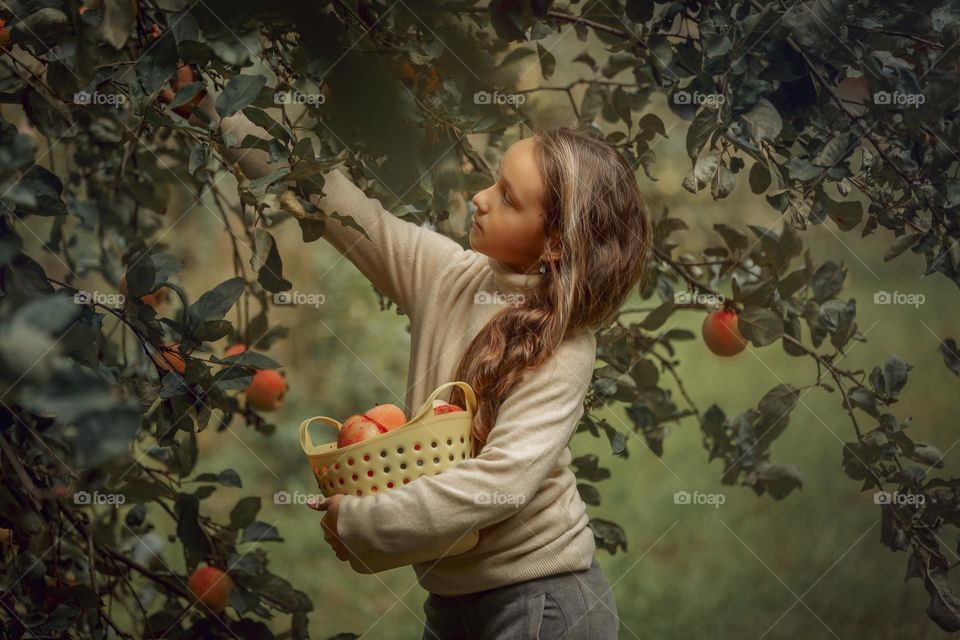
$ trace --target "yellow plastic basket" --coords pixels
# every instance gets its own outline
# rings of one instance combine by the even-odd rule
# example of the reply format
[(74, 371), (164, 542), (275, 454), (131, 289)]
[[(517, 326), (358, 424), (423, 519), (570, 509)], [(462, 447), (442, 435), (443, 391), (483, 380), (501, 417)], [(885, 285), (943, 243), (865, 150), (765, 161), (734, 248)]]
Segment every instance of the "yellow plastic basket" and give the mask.
[[(476, 409), (476, 397), (471, 385), (458, 381), (443, 384), (435, 389), (416, 413), (404, 426), (340, 449), (335, 442), (313, 445), (308, 429), (313, 422), (323, 422), (339, 429), (343, 426), (339, 421), (325, 416), (316, 416), (303, 421), (299, 429), (301, 444), (323, 495), (344, 494), (363, 496), (393, 489), (413, 481), (422, 476), (435, 475), (474, 455), (474, 443), (471, 433), (472, 424)], [(479, 541), (479, 533), (473, 530), (448, 549), (429, 549), (407, 554), (388, 554), (374, 549), (350, 560), (351, 568), (360, 573), (376, 573), (392, 568), (458, 554), (473, 548)], [(465, 411), (434, 415), (432, 402), (442, 391), (453, 386), (462, 387), (466, 403)]]

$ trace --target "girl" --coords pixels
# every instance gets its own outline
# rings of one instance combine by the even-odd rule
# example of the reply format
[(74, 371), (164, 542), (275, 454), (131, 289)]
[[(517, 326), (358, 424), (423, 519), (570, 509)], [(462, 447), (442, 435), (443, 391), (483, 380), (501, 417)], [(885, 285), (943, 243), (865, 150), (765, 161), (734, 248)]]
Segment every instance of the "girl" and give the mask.
[[(473, 427), (476, 455), (439, 474), (370, 496), (334, 495), (311, 507), (323, 512), (324, 537), (342, 561), (371, 549), (397, 554), (425, 548), (448, 549), (469, 532), (479, 530), (479, 544), (468, 552), (413, 565), (419, 583), (427, 592), (423, 638), (525, 638), (610, 639), (618, 636), (619, 619), (612, 591), (594, 556), (596, 548), (585, 505), (578, 493), (568, 443), (582, 415), (597, 352), (594, 332), (610, 322), (643, 273), (651, 241), (650, 221), (633, 170), (620, 154), (596, 135), (553, 126), (514, 143), (502, 154), (495, 183), (471, 198), (476, 208), (468, 251), (449, 238), (395, 217), (336, 168), (324, 174), (324, 196), (312, 198), (321, 211), (351, 216), (367, 234), (329, 218), (323, 236), (382, 292), (407, 313), (411, 326), (411, 352), (406, 403), (409, 416), (439, 384), (453, 380), (467, 381), (477, 393), (478, 406)], [(276, 171), (261, 150), (238, 149), (228, 154), (251, 179)], [(267, 136), (240, 113), (220, 123), (240, 141), (247, 135)], [(210, 94), (200, 106), (217, 121)], [(465, 406), (460, 389), (454, 390), (449, 402)]]

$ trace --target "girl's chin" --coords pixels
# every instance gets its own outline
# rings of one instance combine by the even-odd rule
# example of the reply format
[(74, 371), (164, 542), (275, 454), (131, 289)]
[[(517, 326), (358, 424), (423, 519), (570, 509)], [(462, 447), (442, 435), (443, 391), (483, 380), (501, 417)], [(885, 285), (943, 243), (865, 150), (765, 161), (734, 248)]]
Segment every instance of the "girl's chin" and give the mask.
[(476, 232), (471, 232), (469, 235), (469, 244), (472, 250), (483, 253), (483, 248), (482, 250), (483, 243), (479, 239)]

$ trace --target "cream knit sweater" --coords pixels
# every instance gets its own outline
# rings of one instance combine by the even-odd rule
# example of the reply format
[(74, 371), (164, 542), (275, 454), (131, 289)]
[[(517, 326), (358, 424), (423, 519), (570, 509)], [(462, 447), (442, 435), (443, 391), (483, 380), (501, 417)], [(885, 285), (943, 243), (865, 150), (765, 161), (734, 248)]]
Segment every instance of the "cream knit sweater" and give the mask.
[[(393, 489), (364, 497), (346, 495), (340, 503), (337, 533), (349, 548), (359, 554), (372, 547), (392, 554), (427, 548), (448, 549), (470, 532), (479, 529), (479, 545), (461, 554), (412, 565), (422, 588), (442, 596), (460, 595), (568, 571), (589, 569), (596, 547), (585, 504), (578, 494), (568, 441), (576, 431), (595, 361), (596, 342), (592, 331), (585, 329), (566, 339), (543, 365), (527, 372), (504, 400), (481, 454), (433, 476), (425, 476)], [(452, 380), (460, 356), (487, 321), (514, 296), (544, 276), (519, 273), (436, 232), (397, 218), (337, 169), (325, 173), (324, 198), (313, 199), (323, 212), (351, 215), (373, 240), (329, 217), (323, 237), (359, 268), (372, 284), (407, 313), (411, 326), (411, 347), (405, 403), (409, 417), (437, 386)], [(250, 179), (275, 171), (277, 165), (267, 165), (265, 152), (250, 152), (238, 163)], [(240, 114), (224, 120), (224, 128), (242, 140), (246, 133), (266, 137), (265, 132)]]
[[(448, 549), (469, 532), (480, 529), (479, 545), (463, 554), (413, 565), (422, 588), (440, 595), (460, 595), (566, 571), (589, 569), (595, 550), (594, 536), (570, 466), (572, 456), (567, 444), (577, 427), (595, 361), (596, 343), (592, 332), (585, 330), (566, 340), (543, 366), (528, 372), (503, 401), (482, 453), (434, 476), (426, 476), (391, 490), (364, 497), (346, 495), (339, 505), (338, 534), (349, 548), (359, 554), (369, 547), (396, 554), (426, 547)], [(406, 396), (407, 415), (411, 415), (437, 386), (452, 380), (460, 356), (485, 323), (514, 296), (543, 275), (523, 275), (442, 235), (397, 218), (364, 193), (336, 169), (325, 175), (325, 197), (316, 202), (323, 211), (351, 215), (373, 240), (368, 240), (354, 229), (328, 219), (324, 237), (357, 266), (374, 285), (408, 314), (411, 325), (411, 349)]]

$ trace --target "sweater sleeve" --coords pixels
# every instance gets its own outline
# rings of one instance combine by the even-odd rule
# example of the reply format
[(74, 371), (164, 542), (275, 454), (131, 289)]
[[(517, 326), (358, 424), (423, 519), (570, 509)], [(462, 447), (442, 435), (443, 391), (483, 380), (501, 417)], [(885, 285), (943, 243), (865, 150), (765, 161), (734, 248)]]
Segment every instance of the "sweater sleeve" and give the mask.
[[(464, 257), (467, 253), (458, 243), (442, 234), (398, 218), (383, 207), (380, 201), (369, 197), (340, 170), (335, 168), (323, 173), (323, 196), (313, 195), (310, 201), (328, 216), (335, 212), (353, 218), (366, 234), (332, 217), (326, 218), (323, 237), (355, 265), (374, 286), (408, 314), (418, 306), (419, 298), (443, 270), (459, 257)], [(238, 165), (246, 178), (253, 179), (265, 176), (289, 165), (285, 162), (269, 163), (269, 153), (257, 148), (230, 148), (224, 153), (229, 161)], [(215, 100), (211, 92), (200, 104), (200, 108), (239, 143), (249, 136), (265, 139), (270, 137), (266, 130), (250, 121), (242, 112), (221, 119), (215, 109)]]
[(337, 168), (324, 173), (323, 198), (314, 196), (313, 201), (319, 209), (329, 215), (335, 212), (352, 217), (364, 230), (369, 239), (356, 229), (330, 217), (326, 221), (323, 237), (355, 265), (374, 286), (392, 300), (409, 315), (416, 308), (423, 293), (452, 262), (465, 256), (466, 252), (458, 243), (439, 233), (400, 219), (385, 209), (379, 201), (368, 196)]
[(433, 476), (423, 476), (397, 488), (364, 497), (345, 495), (339, 505), (337, 533), (349, 549), (359, 555), (371, 548), (388, 553), (403, 553), (431, 547), (448, 547), (468, 532), (489, 526), (512, 516), (532, 498), (553, 468), (575, 431), (583, 410), (583, 401), (589, 387), (595, 359), (595, 343), (591, 334), (586, 338), (571, 339), (564, 342), (553, 355), (538, 368), (527, 372), (502, 404), (495, 424), (481, 453)]

